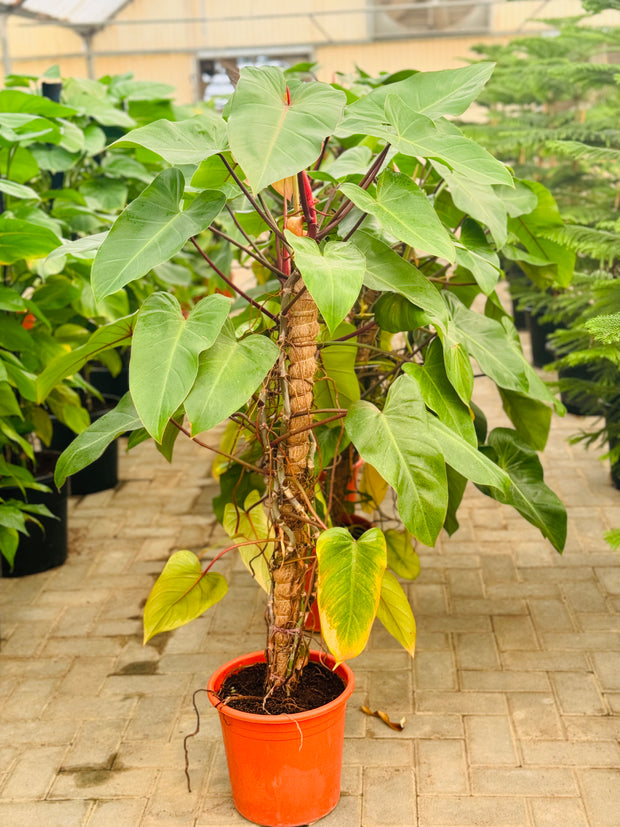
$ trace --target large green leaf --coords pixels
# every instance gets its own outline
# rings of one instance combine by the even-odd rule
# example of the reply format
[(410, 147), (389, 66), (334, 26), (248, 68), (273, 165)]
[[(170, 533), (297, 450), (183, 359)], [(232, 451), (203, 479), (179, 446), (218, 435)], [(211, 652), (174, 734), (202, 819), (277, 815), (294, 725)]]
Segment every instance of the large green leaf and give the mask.
[(20, 220), (1, 214), (0, 219), (0, 264), (12, 264), (22, 259), (36, 259), (45, 256), (60, 244), (60, 239), (49, 229), (33, 222)]
[(460, 242), (456, 246), (456, 257), (457, 265), (470, 271), (474, 277), (478, 285), (485, 295), (490, 295), (494, 290), (501, 275), (498, 256), (488, 244), (484, 231), (473, 219), (465, 219), (461, 225)]
[(317, 541), (316, 550), (318, 568), (317, 595), (322, 635), (327, 646), (338, 662), (355, 657), (361, 653), (366, 645), (379, 604), (382, 582), (387, 560), (385, 539), (380, 529), (374, 528), (367, 531), (356, 541), (345, 528), (335, 527), (322, 532)]
[(381, 585), (380, 600), (377, 612), (377, 617), (386, 629), (403, 647), (413, 657), (415, 652), (416, 634), (416, 626), (415, 619), (405, 592), (394, 574), (389, 571), (385, 571)]
[(59, 381), (78, 372), (87, 362), (105, 351), (128, 343), (132, 337), (138, 314), (134, 314), (98, 328), (90, 337), (86, 343), (67, 354), (60, 356), (50, 363), (36, 379), (37, 403), (42, 403)]
[(309, 238), (297, 237), (287, 230), (286, 237), (294, 252), (295, 264), (301, 273), (308, 290), (314, 299), (331, 333), (344, 320), (358, 297), (363, 282), (365, 270), (365, 257), (351, 242), (329, 241), (321, 251), (315, 240)]
[(436, 338), (427, 349), (423, 366), (416, 363), (409, 363), (403, 366), (403, 371), (416, 380), (420, 388), (425, 404), (438, 415), (439, 419), (473, 446), (477, 447), (477, 440), (473, 421), (470, 410), (458, 396), (446, 374), (441, 344)]
[(448, 259), (452, 263), (455, 259), (455, 249), (451, 238), (441, 222), (426, 194), (416, 183), (403, 173), (396, 173), (388, 169), (379, 175), (375, 197), (356, 185), (346, 183), (341, 185), (341, 191), (361, 210), (376, 217), (383, 229), (399, 240), (422, 252)]
[(576, 254), (567, 247), (545, 238), (545, 233), (563, 226), (563, 222), (555, 201), (549, 191), (539, 182), (528, 181), (527, 185), (537, 198), (537, 205), (535, 209), (526, 214), (522, 214), (515, 218), (509, 218), (508, 229), (517, 236), (529, 254), (539, 259), (545, 259), (548, 263), (541, 266), (532, 266), (526, 258), (516, 259), (530, 278), (541, 288), (546, 289), (552, 282), (565, 288), (572, 279)]
[(556, 549), (561, 552), (566, 541), (567, 517), (565, 508), (553, 491), (544, 483), (542, 466), (535, 452), (516, 432), (506, 428), (496, 428), (488, 436), (488, 446), (483, 449), (511, 478), (512, 484), (507, 494), (501, 491), (480, 486), (484, 493), (501, 502), (513, 506), (525, 519), (538, 528), (544, 537), (548, 538)]
[(161, 292), (152, 294), (143, 304), (139, 312), (133, 337), (129, 376), (131, 395), (145, 428), (160, 443), (168, 420), (185, 400), (197, 376), (199, 357), (202, 352), (212, 346), (226, 319), (231, 302), (229, 298), (215, 293), (198, 302), (186, 318), (177, 299), (170, 294)]
[(226, 323), (215, 342), (210, 348), (201, 354), (196, 381), (185, 401), (184, 407), (191, 425), (192, 435), (209, 429), (225, 419), (244, 405), (260, 385), (277, 358), (280, 351), (276, 344), (264, 336), (256, 334), (248, 336), (239, 342), (236, 338), (232, 324)]
[(551, 408), (540, 401), (516, 392), (499, 388), (500, 395), (504, 409), (520, 436), (532, 447), (536, 450), (541, 451), (545, 448), (550, 429), (552, 414)]
[(245, 566), (265, 592), (270, 593), (272, 582), (269, 567), (269, 563), (274, 551), (275, 536), (273, 529), (269, 524), (268, 517), (259, 492), (254, 490), (245, 498), (243, 510), (238, 509), (234, 503), (227, 503), (224, 508), (222, 526), (231, 539), (248, 544), (239, 547), (238, 551)]
[(372, 290), (397, 293), (428, 313), (433, 324), (440, 328), (448, 324), (449, 315), (441, 294), (437, 288), (413, 265), (407, 262), (386, 244), (366, 233), (358, 231), (354, 237), (355, 243), (366, 256), (366, 272), (363, 283)]
[(41, 200), (38, 193), (30, 187), (10, 180), (2, 179), (0, 181), (0, 191), (12, 197), (23, 199)]
[(59, 488), (63, 485), (67, 477), (78, 472), (99, 458), (108, 445), (124, 432), (135, 430), (141, 427), (142, 423), (135, 410), (130, 394), (126, 393), (121, 399), (116, 407), (95, 421), (85, 430), (80, 433), (63, 452), (57, 462), (54, 476), (55, 484)]
[(64, 117), (76, 114), (75, 109), (60, 104), (52, 100), (39, 95), (28, 93), (14, 89), (5, 89), (0, 92), (0, 111), (4, 113), (14, 112), (19, 113), (27, 113), (39, 115), (46, 117)]
[(98, 250), (92, 269), (92, 286), (97, 299), (102, 299), (134, 280), (141, 277), (179, 251), (189, 238), (203, 231), (220, 212), (225, 202), (225, 196), (219, 191), (206, 190), (200, 193), (184, 211), (179, 208), (184, 188), (184, 178), (179, 170), (171, 168), (163, 171), (121, 214)]
[(226, 124), (220, 116), (203, 114), (193, 118), (175, 122), (162, 119), (133, 130), (113, 144), (112, 147), (141, 146), (154, 152), (172, 165), (196, 165), (212, 155), (226, 150), (227, 146)]
[(413, 580), (417, 578), (420, 572), (420, 561), (418, 555), (411, 543), (411, 538), (409, 534), (406, 530), (402, 531), (394, 529), (388, 529), (385, 533), (387, 552), (387, 566), (394, 571), (397, 576), (406, 579)]
[(414, 537), (429, 546), (434, 544), (444, 521), (447, 504), (447, 484), (443, 455), (429, 429), (427, 412), (417, 383), (405, 374), (392, 383), (383, 412), (367, 401), (356, 402), (345, 419), (346, 432), (364, 460), (372, 464), (382, 476), (397, 492), (399, 513), (405, 525)]
[(228, 126), (230, 148), (235, 158), (243, 169), (254, 192), (258, 192), (266, 186), (297, 173), (314, 162), (319, 155), (323, 140), (333, 132), (341, 116), (345, 101), (345, 94), (324, 83), (290, 83), (290, 105), (286, 103), (287, 82), (282, 72), (275, 67), (243, 68), (235, 93), (232, 98)]
[[(431, 163), (443, 178), (455, 206), (472, 218), (483, 223), (488, 227), (497, 248), (503, 247), (507, 239), (507, 222), (508, 218), (506, 205), (493, 186), (481, 183), (469, 176), (462, 176), (455, 173), (443, 164), (431, 159)], [(500, 189), (510, 191), (511, 187), (503, 187)]]
[(464, 305), (452, 294), (447, 296), (452, 310), (452, 333), (465, 349), (478, 363), (482, 371), (497, 384), (508, 389), (528, 393), (527, 364), (523, 356), (513, 347), (508, 333), (498, 321), (471, 310)]
[(388, 132), (386, 137), (399, 152), (410, 156), (436, 159), (446, 164), (455, 172), (484, 184), (503, 184), (508, 186), (512, 185), (512, 176), (503, 164), (475, 142), (467, 138), (454, 127), (449, 130), (440, 130), (431, 119), (408, 108), (403, 100), (394, 95), (389, 95), (385, 102), (385, 110), (387, 118), (395, 130), (395, 134)]
[(446, 330), (439, 329), (438, 332), (442, 342), (445, 370), (450, 382), (460, 398), (468, 406), (473, 392), (474, 375), (469, 354), (458, 339), (458, 333), (453, 322), (449, 321)]
[[(357, 357), (357, 344), (354, 339), (338, 343), (330, 344), (321, 347), (319, 358), (323, 372), (316, 377), (314, 385), (315, 404), (317, 408), (349, 408), (360, 399), (360, 386), (355, 370), (355, 365)], [(335, 338), (347, 335), (355, 331), (354, 325), (343, 321), (334, 332)], [(327, 418), (330, 414), (317, 414), (317, 418)], [(336, 427), (343, 423), (339, 422), (329, 423)]]
[(180, 550), (171, 555), (148, 597), (144, 610), (144, 644), (158, 633), (172, 630), (186, 624), (199, 616), (224, 597), (228, 589), (225, 578), (221, 574), (214, 572), (203, 573), (200, 562), (193, 552), (186, 550)]
[(466, 478), (478, 484), (495, 487), (506, 493), (510, 486), (510, 480), (506, 473), (483, 453), (440, 420), (435, 417), (429, 417), (430, 431), (440, 445), (446, 464)]
[(491, 75), (494, 64), (486, 61), (460, 68), (414, 74), (404, 80), (378, 87), (370, 93), (347, 107), (345, 111), (345, 116), (336, 133), (340, 135), (349, 135), (357, 132), (374, 135), (384, 122), (384, 102), (389, 95), (395, 94), (403, 100), (410, 109), (433, 119), (443, 115), (461, 115), (476, 98)]

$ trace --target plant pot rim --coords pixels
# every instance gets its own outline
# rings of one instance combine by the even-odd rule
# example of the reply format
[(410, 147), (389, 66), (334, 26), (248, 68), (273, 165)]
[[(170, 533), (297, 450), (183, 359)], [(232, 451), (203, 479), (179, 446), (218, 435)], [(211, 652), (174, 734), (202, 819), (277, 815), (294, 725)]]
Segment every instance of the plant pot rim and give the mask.
[[(339, 663), (334, 671), (344, 680), (345, 684), (343, 690), (335, 699), (324, 705), (304, 712), (290, 714), (266, 715), (245, 712), (226, 705), (217, 698), (217, 692), (227, 676), (232, 673), (252, 664), (266, 661), (265, 652), (261, 650), (239, 656), (221, 665), (210, 677), (207, 686), (208, 699), (218, 712), (242, 721), (259, 723), (266, 726), (280, 726), (286, 722), (298, 723), (309, 720), (328, 714), (334, 709), (347, 702), (355, 688), (355, 677), (352, 669), (344, 662)], [(336, 663), (335, 659), (332, 655), (314, 650), (309, 653), (309, 659), (332, 669)]]

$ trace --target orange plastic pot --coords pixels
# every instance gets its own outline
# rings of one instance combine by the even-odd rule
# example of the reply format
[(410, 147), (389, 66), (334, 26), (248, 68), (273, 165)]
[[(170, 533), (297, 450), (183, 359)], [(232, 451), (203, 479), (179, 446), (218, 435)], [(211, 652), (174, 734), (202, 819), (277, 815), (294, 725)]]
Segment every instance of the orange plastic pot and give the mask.
[[(353, 692), (355, 682), (352, 670), (345, 664), (340, 664), (336, 670), (345, 682), (345, 688), (340, 696), (328, 704), (311, 711), (288, 715), (268, 716), (246, 713), (221, 704), (215, 695), (228, 675), (254, 663), (266, 661), (264, 652), (255, 652), (238, 658), (220, 667), (211, 677), (208, 683), (209, 698), (219, 713), (234, 803), (239, 813), (249, 820), (264, 827), (296, 827), (309, 824), (327, 815), (339, 803), (346, 703)], [(311, 652), (310, 658), (332, 668), (335, 660), (321, 653)]]

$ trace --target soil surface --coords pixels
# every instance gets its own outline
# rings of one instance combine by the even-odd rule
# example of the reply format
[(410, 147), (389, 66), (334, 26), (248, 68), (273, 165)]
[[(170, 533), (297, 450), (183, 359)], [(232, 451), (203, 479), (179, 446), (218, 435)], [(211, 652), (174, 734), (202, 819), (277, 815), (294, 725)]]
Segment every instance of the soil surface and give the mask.
[(345, 685), (341, 677), (322, 664), (310, 661), (304, 669), (296, 690), (290, 697), (282, 693), (273, 695), (264, 703), (264, 689), (267, 671), (265, 663), (254, 664), (228, 676), (220, 689), (218, 696), (226, 705), (245, 712), (264, 715), (293, 714), (318, 708), (334, 700), (344, 691)]

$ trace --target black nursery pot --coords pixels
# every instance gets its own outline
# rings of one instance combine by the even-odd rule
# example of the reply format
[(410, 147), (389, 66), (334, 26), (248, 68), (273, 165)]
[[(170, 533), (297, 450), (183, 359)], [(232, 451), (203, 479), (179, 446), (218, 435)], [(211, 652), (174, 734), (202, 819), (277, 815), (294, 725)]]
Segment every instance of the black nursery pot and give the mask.
[[(69, 482), (71, 495), (81, 496), (99, 492), (115, 487), (118, 482), (118, 449), (116, 439), (106, 448), (101, 456), (90, 465), (70, 477)], [(72, 442), (76, 435), (72, 430), (53, 417), (53, 434), (50, 448), (61, 452)], [(91, 421), (95, 421), (109, 411), (115, 405), (117, 400), (109, 398), (106, 407), (91, 413)]]
[(122, 370), (114, 377), (105, 365), (101, 365), (95, 364), (90, 366), (88, 372), (88, 382), (95, 388), (105, 397), (115, 397), (119, 398), (129, 391), (129, 369), (127, 360), (124, 360)]
[(541, 322), (540, 317), (530, 311), (527, 323), (530, 335), (532, 358), (532, 362), (535, 367), (541, 368), (554, 361), (556, 357), (554, 351), (551, 347), (548, 338), (557, 329), (557, 325), (552, 322)]
[[(42, 572), (62, 565), (67, 557), (68, 538), (67, 533), (67, 506), (68, 488), (65, 484), (59, 492), (55, 487), (53, 479), (53, 471), (35, 475), (36, 481), (51, 488), (49, 492), (27, 490), (27, 499), (30, 504), (44, 504), (55, 517), (37, 517), (44, 530), (34, 523), (28, 522), (28, 536), (20, 534), (20, 540), (12, 571), (3, 555), (0, 554), (2, 577), (18, 577)], [(24, 495), (18, 487), (1, 488), (3, 499), (23, 499)], [(52, 454), (50, 465), (54, 465), (58, 454)]]

